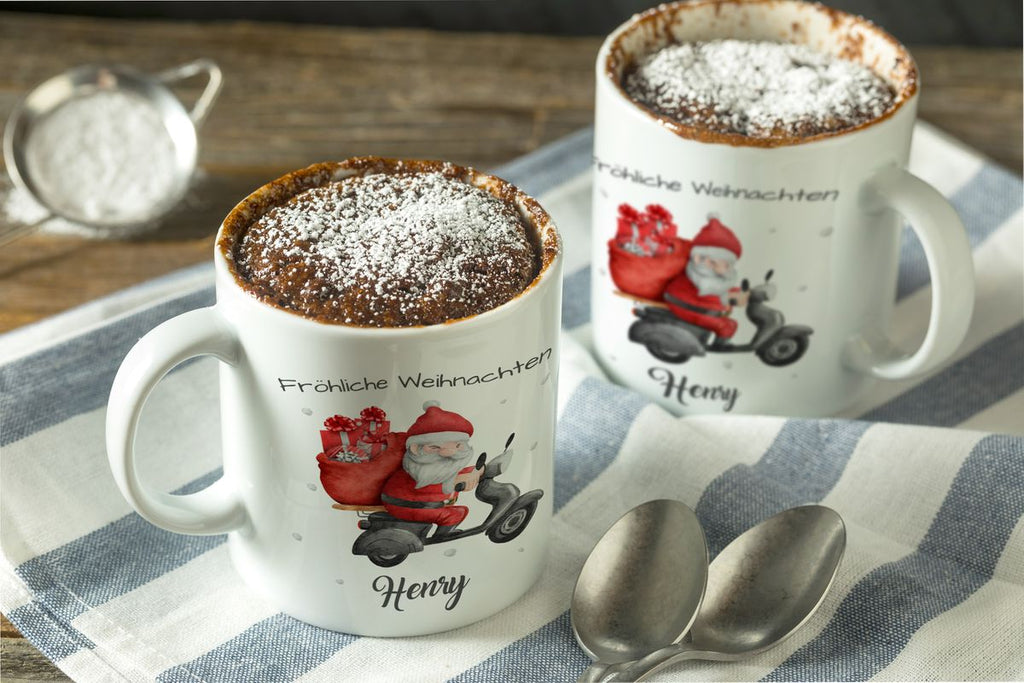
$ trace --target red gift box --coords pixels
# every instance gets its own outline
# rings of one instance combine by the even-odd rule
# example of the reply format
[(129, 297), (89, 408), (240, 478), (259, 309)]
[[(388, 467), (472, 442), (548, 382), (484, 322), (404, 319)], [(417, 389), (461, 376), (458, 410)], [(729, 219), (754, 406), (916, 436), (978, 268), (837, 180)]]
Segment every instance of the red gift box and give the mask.
[(372, 406), (362, 410), (358, 418), (337, 415), (327, 418), (320, 433), (323, 450), (317, 457), (323, 488), (335, 501), (343, 505), (360, 506), (381, 505), (380, 493), (386, 480), (401, 464), (405, 446), (405, 434), (390, 434), (390, 425), (385, 412), (380, 407)]
[(636, 243), (641, 241), (640, 226), (643, 215), (630, 205), (623, 203), (618, 208), (616, 242), (624, 245), (632, 242)]

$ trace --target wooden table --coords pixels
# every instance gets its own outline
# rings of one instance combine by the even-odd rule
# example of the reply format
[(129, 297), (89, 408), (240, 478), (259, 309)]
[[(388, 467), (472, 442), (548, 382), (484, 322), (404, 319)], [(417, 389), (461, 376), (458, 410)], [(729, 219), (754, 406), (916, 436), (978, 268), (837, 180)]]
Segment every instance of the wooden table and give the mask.
[[(201, 56), (217, 60), (225, 74), (225, 87), (201, 133), (201, 165), (206, 175), (197, 192), (197, 206), (167, 222), (159, 232), (128, 241), (102, 241), (37, 233), (0, 250), (0, 332), (10, 330), (125, 287), (210, 258), (215, 230), (226, 211), (250, 190), (287, 171), (318, 161), (364, 154), (446, 159), (488, 169), (592, 123), (593, 61), (601, 39), (393, 30), (372, 30), (238, 23), (203, 24), (74, 19), (0, 13), (0, 117), (6, 119), (19, 97), (44, 79), (82, 62), (119, 61), (152, 73)], [(1022, 165), (1021, 50), (914, 47), (924, 80), (919, 115), (1019, 173)], [(67, 680), (2, 619), (2, 680)], [(179, 89), (183, 101), (192, 102), (202, 85), (197, 83)]]

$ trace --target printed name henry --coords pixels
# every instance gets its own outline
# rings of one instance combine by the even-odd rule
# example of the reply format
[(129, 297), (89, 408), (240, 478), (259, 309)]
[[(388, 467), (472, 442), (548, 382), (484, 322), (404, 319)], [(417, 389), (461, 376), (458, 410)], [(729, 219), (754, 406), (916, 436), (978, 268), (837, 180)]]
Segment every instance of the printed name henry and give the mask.
[(469, 577), (463, 575), (447, 577), (443, 575), (437, 579), (423, 582), (412, 582), (403, 577), (399, 577), (397, 581), (392, 576), (380, 575), (372, 583), (372, 589), (383, 596), (382, 608), (390, 606), (397, 611), (404, 611), (400, 604), (403, 599), (412, 600), (439, 596), (448, 597), (443, 607), (449, 611), (455, 608), (460, 600), (464, 590), (470, 581)]
[(670, 369), (662, 367), (651, 367), (648, 371), (649, 377), (659, 383), (664, 389), (664, 398), (674, 397), (679, 404), (685, 406), (689, 405), (689, 401), (702, 400), (717, 401), (723, 403), (723, 412), (731, 412), (741, 392), (737, 387), (703, 385), (690, 382), (689, 378), (685, 375), (676, 376)]

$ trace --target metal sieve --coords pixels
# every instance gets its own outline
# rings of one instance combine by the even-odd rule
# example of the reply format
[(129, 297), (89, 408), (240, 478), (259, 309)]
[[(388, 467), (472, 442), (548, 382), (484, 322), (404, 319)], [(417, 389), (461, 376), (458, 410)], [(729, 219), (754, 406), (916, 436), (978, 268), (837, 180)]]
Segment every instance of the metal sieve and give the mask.
[[(95, 228), (120, 228), (147, 223), (163, 216), (179, 202), (187, 190), (197, 162), (198, 150), (197, 132), (222, 87), (221, 69), (212, 60), (200, 59), (153, 75), (148, 75), (124, 65), (83, 65), (51, 78), (33, 89), (15, 108), (7, 122), (3, 142), (4, 159), (12, 182), (47, 210), (48, 215), (31, 224), (13, 226), (0, 233), (0, 245), (30, 232), (50, 218), (57, 216)], [(112, 220), (96, 220), (71, 207), (50, 202), (40, 190), (40, 178), (33, 178), (26, 156), (27, 144), (39, 122), (73, 99), (107, 91), (119, 91), (142, 99), (155, 109), (168, 133), (174, 149), (173, 186), (163, 198), (138, 215), (120, 216)], [(209, 82), (189, 112), (168, 87), (171, 83), (205, 73)]]

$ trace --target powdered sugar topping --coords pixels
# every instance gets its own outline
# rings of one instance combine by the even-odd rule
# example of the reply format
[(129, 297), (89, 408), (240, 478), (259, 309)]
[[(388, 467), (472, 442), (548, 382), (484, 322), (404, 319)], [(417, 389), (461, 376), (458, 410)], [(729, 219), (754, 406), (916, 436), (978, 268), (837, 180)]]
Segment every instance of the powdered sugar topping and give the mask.
[(895, 103), (895, 93), (879, 76), (863, 65), (813, 50), (803, 45), (735, 40), (718, 40), (670, 45), (646, 57), (625, 77), (624, 86), (630, 97), (649, 107), (657, 113), (685, 124), (703, 127), (714, 131), (763, 138), (783, 136), (808, 136), (855, 126), (881, 116)]
[(438, 173), (376, 173), (349, 178), (306, 191), (261, 216), (241, 237), (234, 252), (238, 273), (260, 297), (315, 318), (358, 325), (395, 326), (437, 323), (488, 310), (512, 298), (529, 284), (538, 271), (537, 252), (515, 207), (485, 190)]

